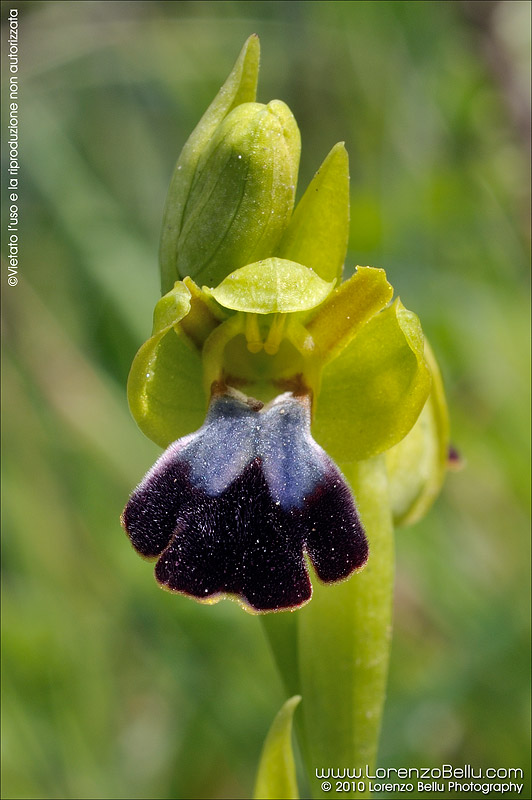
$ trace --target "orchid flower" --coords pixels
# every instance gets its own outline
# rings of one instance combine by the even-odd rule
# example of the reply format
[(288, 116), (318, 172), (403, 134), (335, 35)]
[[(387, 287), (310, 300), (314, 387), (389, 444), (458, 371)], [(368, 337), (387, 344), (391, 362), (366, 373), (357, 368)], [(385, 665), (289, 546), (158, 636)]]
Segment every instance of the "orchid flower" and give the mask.
[(346, 466), (386, 452), (392, 501), (398, 519), (406, 520), (422, 513), (440, 488), (446, 454), (447, 424), (441, 381), (417, 317), (397, 300), (383, 270), (360, 266), (342, 283), (349, 228), (349, 178), (347, 153), (342, 143), (334, 146), (294, 209), (300, 146), (299, 130), (288, 107), (277, 99), (265, 105), (254, 102), (258, 71), (258, 39), (250, 36), (226, 82), (182, 150), (168, 194), (160, 249), (163, 295), (155, 307), (153, 332), (134, 358), (128, 384), (129, 406), (142, 432), (166, 450), (133, 493), (121, 519), (134, 548), (146, 558), (156, 558), (155, 576), (163, 587), (208, 603), (232, 595), (254, 613), (300, 607), (311, 598), (310, 565), (321, 582), (342, 581), (364, 566), (369, 547), (355, 497), (341, 470)]

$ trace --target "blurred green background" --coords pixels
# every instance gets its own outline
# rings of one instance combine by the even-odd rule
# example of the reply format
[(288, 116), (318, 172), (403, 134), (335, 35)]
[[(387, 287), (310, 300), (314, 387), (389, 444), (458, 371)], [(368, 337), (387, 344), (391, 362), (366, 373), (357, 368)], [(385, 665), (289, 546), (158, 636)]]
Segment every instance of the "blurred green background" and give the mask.
[(443, 495), (423, 523), (398, 532), (395, 631), (380, 758), (381, 766), (521, 767), (529, 772), (529, 297), (528, 86), (530, 3), (524, 2), (34, 2), (2, 4), (3, 25), (10, 6), (20, 9), (21, 252), (19, 286), (4, 287), (3, 432), (3, 798), (247, 798), (263, 738), (284, 697), (259, 621), (228, 601), (208, 608), (158, 590), (150, 566), (135, 556), (117, 521), (129, 493), (158, 454), (129, 417), (124, 388), (133, 354), (150, 332), (152, 308), (158, 296), (157, 247), (166, 188), (180, 148), (229, 71), (247, 35), (258, 32), (263, 52), (259, 101), (281, 98), (291, 106), (303, 134), (299, 195), (334, 142), (344, 139), (351, 159), (352, 212), (349, 263), (384, 267), (403, 303), (417, 312), (441, 362), (451, 408), (453, 439), (468, 462), (465, 471), (449, 475)]

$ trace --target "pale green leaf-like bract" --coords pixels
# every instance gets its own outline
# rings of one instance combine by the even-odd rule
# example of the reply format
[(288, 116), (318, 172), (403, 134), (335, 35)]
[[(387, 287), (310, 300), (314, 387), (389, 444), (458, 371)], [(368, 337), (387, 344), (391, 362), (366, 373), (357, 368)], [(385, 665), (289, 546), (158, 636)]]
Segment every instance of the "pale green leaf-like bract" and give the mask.
[(297, 785), (295, 766), (292, 748), (292, 726), (294, 711), (301, 700), (301, 696), (296, 695), (285, 702), (281, 709), (276, 716), (269, 731), (264, 744), (259, 764), (254, 793), (254, 800), (296, 800), (299, 796)]

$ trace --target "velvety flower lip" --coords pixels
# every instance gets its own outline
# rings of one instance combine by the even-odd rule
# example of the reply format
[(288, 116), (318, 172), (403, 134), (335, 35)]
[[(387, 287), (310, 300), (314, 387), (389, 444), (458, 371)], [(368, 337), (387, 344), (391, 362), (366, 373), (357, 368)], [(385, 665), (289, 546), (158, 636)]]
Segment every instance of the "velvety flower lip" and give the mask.
[(226, 595), (236, 595), (245, 607), (257, 613), (301, 606), (310, 599), (312, 590), (305, 559), (306, 552), (319, 578), (326, 582), (340, 581), (365, 564), (369, 548), (350, 489), (335, 464), (310, 435), (310, 396), (286, 392), (265, 406), (230, 388), (213, 394), (206, 420), (199, 430), (171, 444), (130, 497), (121, 520), (134, 548), (145, 557), (158, 557), (154, 574), (164, 588), (191, 596), (205, 602), (214, 602)]

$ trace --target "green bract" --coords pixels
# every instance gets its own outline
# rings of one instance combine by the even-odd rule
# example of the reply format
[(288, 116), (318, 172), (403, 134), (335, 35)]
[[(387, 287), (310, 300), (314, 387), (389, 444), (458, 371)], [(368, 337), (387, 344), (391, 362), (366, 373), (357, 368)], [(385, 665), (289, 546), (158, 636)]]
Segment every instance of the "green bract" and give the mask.
[(347, 247), (349, 228), (349, 175), (348, 156), (343, 143), (338, 143), (332, 149), (313, 179), (296, 208), (277, 250), (277, 254), (287, 259), (295, 260), (311, 268), (326, 281), (341, 278)]
[(292, 724), (294, 712), (301, 699), (298, 694), (285, 702), (283, 706), (276, 716), (269, 732), (263, 748), (256, 780), (254, 794), (255, 800), (275, 800), (275, 798), (285, 798), (285, 800), (296, 800), (299, 796), (297, 786), (296, 771), (291, 741), (292, 731)]

